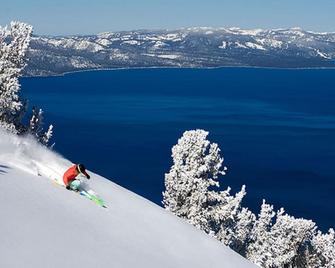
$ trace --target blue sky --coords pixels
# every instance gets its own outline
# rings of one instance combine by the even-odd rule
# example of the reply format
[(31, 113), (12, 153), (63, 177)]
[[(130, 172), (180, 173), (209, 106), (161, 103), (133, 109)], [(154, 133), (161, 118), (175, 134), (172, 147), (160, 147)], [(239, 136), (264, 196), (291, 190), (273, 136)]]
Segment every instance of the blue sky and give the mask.
[(1, 0), (0, 9), (0, 25), (4, 25), (13, 20), (20, 20), (33, 24), (36, 34), (49, 34), (53, 35), (72, 34), (88, 34), (109, 31), (140, 29), (174, 29), (183, 27), (198, 26), (254, 28), (282, 28), (299, 26), (307, 30), (324, 31), (335, 31), (335, 0), (229, 0), (192, 0), (81, 0)]

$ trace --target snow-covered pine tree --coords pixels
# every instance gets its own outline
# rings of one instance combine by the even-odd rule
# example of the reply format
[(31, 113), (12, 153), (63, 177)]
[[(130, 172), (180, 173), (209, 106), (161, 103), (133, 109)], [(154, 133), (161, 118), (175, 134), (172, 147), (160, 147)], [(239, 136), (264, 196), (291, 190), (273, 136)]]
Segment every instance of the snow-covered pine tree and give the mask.
[(230, 188), (228, 187), (226, 191), (220, 192), (217, 204), (211, 209), (212, 222), (215, 222), (215, 225), (219, 227), (216, 234), (215, 232), (215, 237), (226, 245), (239, 252), (243, 254), (243, 246), (245, 241), (239, 240), (248, 235), (243, 232), (248, 232), (248, 228), (242, 231), (240, 228), (252, 226), (252, 216), (250, 217), (248, 222), (242, 222), (247, 220), (247, 209), (242, 210), (241, 201), (246, 194), (245, 187), (243, 184), (241, 191), (234, 196), (230, 196)]
[(310, 242), (315, 232), (316, 228), (315, 224), (313, 221), (302, 219), (297, 219), (286, 214), (282, 207), (276, 214), (273, 210), (273, 206), (266, 204), (264, 199), (259, 216), (251, 233), (250, 240), (246, 255), (249, 260), (262, 267), (270, 268), (293, 267), (306, 267), (305, 255), (307, 250), (309, 249)]
[(335, 268), (335, 232), (331, 228), (328, 234), (316, 233), (317, 227), (313, 221), (302, 219), (297, 219), (286, 214), (283, 208), (275, 213), (272, 205), (267, 204), (264, 199), (258, 218), (250, 211), (241, 206), (242, 198), (246, 195), (245, 186), (235, 196), (231, 196), (229, 187), (224, 191), (219, 191), (218, 176), (224, 174), (225, 168), (222, 168), (223, 160), (220, 155), (220, 150), (216, 143), (210, 143), (207, 139), (208, 132), (201, 130), (194, 130), (185, 132), (172, 149), (173, 164), (169, 172), (165, 176), (165, 185), (166, 189), (163, 193), (163, 203), (166, 209), (183, 218), (200, 229), (213, 236), (259, 266), (267, 268), (301, 268), (305, 267), (316, 268)]
[(11, 22), (10, 27), (0, 28), (0, 122), (1, 126), (15, 133), (22, 131), (21, 124), (22, 115), (25, 111), (25, 105), (20, 99), (19, 95), (20, 85), (18, 79), (22, 70), (26, 64), (25, 56), (28, 48), (32, 31), (32, 26), (19, 22)]
[(263, 267), (269, 258), (269, 254), (268, 250), (270, 246), (270, 235), (269, 235), (273, 223), (273, 219), (275, 215), (273, 208), (273, 206), (268, 204), (263, 199), (260, 212), (252, 230), (250, 236), (250, 241), (247, 247), (246, 257), (254, 263), (258, 265)]
[(23, 124), (23, 119), (27, 110), (27, 101), (21, 99), (19, 95), (20, 87), (19, 78), (23, 69), (27, 65), (26, 53), (29, 47), (32, 32), (32, 28), (30, 25), (20, 22), (11, 22), (10, 27), (0, 27), (0, 127), (16, 134), (32, 133), (41, 143), (47, 145), (52, 135), (52, 126), (50, 126), (47, 132), (43, 133), (42, 124), (42, 110), (33, 109), (33, 114), (28, 126)]
[(32, 116), (29, 123), (28, 132), (32, 135), (40, 142), (45, 145), (47, 145), (48, 144), (53, 132), (53, 127), (51, 124), (46, 132), (43, 132), (43, 119), (44, 119), (43, 115), (43, 111), (42, 109), (38, 109), (35, 107), (33, 107), (32, 112)]
[(277, 212), (275, 224), (272, 226), (270, 234), (268, 253), (269, 257), (263, 267), (305, 267), (302, 258), (304, 253), (307, 249), (316, 229), (316, 224), (312, 221), (294, 217), (286, 214), (283, 208)]
[(235, 216), (235, 224), (234, 228), (233, 235), (229, 244), (231, 248), (243, 256), (246, 256), (247, 250), (247, 248), (250, 242), (250, 238), (256, 219), (256, 218), (255, 214), (251, 212), (248, 208), (241, 207), (238, 211), (238, 212)]
[(310, 248), (305, 252), (305, 267), (313, 268), (317, 268), (321, 267), (326, 268), (335, 268), (335, 233), (333, 229), (329, 229), (328, 233), (324, 234), (320, 231), (315, 234), (311, 240)]
[[(41, 137), (40, 142), (45, 145), (49, 145), (50, 139), (52, 138), (53, 134), (53, 125), (49, 125), (49, 127), (47, 131), (43, 133), (43, 135)], [(49, 146), (51, 147), (49, 148), (53, 148), (54, 144), (53, 144)]]
[(42, 130), (43, 114), (43, 113), (42, 109), (38, 109), (35, 107), (33, 107), (32, 112), (32, 116), (29, 123), (29, 132), (38, 137), (39, 137), (40, 134)]
[(223, 165), (223, 159), (220, 155), (220, 150), (217, 144), (207, 140), (208, 131), (200, 130), (193, 130), (184, 132), (183, 136), (178, 140), (178, 144), (172, 148), (173, 165), (170, 170), (165, 176), (165, 182), (166, 190), (163, 194), (163, 203), (166, 209), (172, 212), (176, 215), (185, 219), (191, 224), (215, 237), (227, 245), (244, 255), (246, 246), (245, 241), (252, 228), (255, 216), (250, 211), (242, 208), (241, 204), (242, 200), (246, 193), (245, 186), (234, 196), (231, 195), (229, 186), (225, 191), (219, 191), (219, 175), (224, 175), (226, 169)]
[(163, 203), (166, 209), (178, 216), (185, 219), (190, 223), (200, 229), (208, 233), (211, 231), (211, 226), (209, 226), (210, 214), (209, 216), (210, 207), (217, 202), (218, 194), (213, 190), (219, 187), (218, 179), (219, 175), (224, 175), (223, 159), (220, 155), (220, 149), (216, 143), (210, 143), (207, 139), (208, 132), (199, 129), (184, 132), (183, 136), (178, 140), (178, 144), (172, 147), (172, 152), (173, 164), (169, 172), (165, 176), (165, 192), (163, 192)]

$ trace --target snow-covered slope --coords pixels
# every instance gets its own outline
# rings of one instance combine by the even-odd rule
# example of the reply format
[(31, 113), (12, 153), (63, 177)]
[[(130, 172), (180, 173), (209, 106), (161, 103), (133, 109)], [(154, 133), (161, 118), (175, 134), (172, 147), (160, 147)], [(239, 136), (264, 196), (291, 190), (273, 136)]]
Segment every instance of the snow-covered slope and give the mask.
[(150, 67), (154, 66), (195, 67), (244, 66), (275, 67), (335, 67), (335, 33), (318, 33), (306, 31), (299, 28), (267, 30), (245, 30), (237, 28), (217, 28), (200, 27), (175, 30), (148, 30), (113, 32), (84, 36), (34, 36), (29, 53), (30, 61), (25, 71), (27, 75), (37, 75), (60, 74), (66, 72), (81, 70), (128, 67)]
[(96, 174), (91, 173), (91, 179), (86, 187), (93, 189), (106, 201), (107, 209), (98, 206), (86, 198), (57, 185), (51, 181), (55, 178), (60, 179), (62, 174), (71, 163), (59, 155), (40, 146), (31, 139), (8, 135), (0, 132), (0, 210), (1, 214), (0, 229), (0, 267), (12, 268), (33, 267), (72, 267), (113, 267), (117, 268), (128, 267), (163, 268), (194, 267), (255, 267), (251, 263), (228, 248), (172, 215), (158, 206)]

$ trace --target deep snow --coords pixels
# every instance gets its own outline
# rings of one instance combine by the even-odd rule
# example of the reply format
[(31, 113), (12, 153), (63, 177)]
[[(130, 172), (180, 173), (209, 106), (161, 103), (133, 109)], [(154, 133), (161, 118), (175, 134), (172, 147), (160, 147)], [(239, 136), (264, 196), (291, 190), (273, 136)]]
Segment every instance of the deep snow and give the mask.
[(208, 267), (256, 267), (248, 261), (220, 243), (151, 202), (127, 190), (92, 172), (91, 180), (87, 182), (86, 187), (93, 189), (106, 201), (107, 209), (100, 207), (84, 197), (56, 185), (52, 180), (61, 178), (62, 174), (72, 163), (59, 155), (39, 145), (31, 137), (21, 138), (0, 132), (0, 211), (1, 215), (0, 228), (0, 266), (5, 268), (40, 267), (79, 267), (83, 268), (88, 267), (143, 267), (147, 268)]

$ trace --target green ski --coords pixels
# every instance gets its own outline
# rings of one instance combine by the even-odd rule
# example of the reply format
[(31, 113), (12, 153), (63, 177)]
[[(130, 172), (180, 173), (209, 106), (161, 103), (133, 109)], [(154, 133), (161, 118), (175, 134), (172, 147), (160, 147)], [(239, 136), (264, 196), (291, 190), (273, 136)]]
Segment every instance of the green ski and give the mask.
[(93, 201), (93, 202), (102, 207), (107, 208), (104, 201), (100, 198), (98, 196), (97, 197), (95, 193), (90, 190), (88, 191), (83, 190), (79, 191), (79, 192), (81, 196), (82, 195)]
[[(105, 204), (104, 200), (97, 196), (97, 194), (91, 190), (85, 191), (87, 190), (81, 190), (77, 191), (72, 191), (79, 194), (89, 199), (99, 206), (104, 207), (102, 208), (107, 208), (107, 206)], [(57, 185), (65, 188), (66, 187), (62, 184), (56, 179), (54, 179), (53, 182)]]

